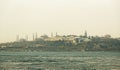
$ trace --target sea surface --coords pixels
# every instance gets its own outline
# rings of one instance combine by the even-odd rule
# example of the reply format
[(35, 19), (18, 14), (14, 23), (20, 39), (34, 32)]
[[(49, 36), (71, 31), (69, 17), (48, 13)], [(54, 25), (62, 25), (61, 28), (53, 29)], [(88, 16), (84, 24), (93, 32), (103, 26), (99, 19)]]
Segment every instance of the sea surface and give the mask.
[(0, 70), (120, 70), (120, 52), (0, 52)]

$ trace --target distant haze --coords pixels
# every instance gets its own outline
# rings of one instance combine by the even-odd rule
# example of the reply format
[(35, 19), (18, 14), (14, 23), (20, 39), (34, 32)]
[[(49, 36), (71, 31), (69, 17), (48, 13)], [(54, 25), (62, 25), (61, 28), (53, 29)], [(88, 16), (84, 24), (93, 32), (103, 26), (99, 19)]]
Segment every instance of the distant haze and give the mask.
[(83, 35), (83, 34), (86, 29), (89, 35), (93, 35), (104, 36), (105, 34), (109, 34), (113, 37), (120, 37), (120, 0), (0, 0), (0, 43), (2, 42), (6, 42), (15, 41), (16, 39), (16, 35), (21, 35), (19, 36), (25, 38), (25, 35), (28, 35), (29, 38), (32, 39), (32, 34), (37, 32), (38, 34), (38, 36), (45, 34), (51, 35), (50, 34), (52, 31), (55, 35), (55, 32), (58, 32), (59, 35), (65, 35), (72, 34), (79, 35)]

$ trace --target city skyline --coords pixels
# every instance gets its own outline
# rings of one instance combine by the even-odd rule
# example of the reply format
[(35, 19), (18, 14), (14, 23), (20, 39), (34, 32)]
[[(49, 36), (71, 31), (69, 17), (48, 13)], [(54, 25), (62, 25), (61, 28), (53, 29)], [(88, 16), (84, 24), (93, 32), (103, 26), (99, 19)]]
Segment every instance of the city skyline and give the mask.
[(0, 43), (5, 42), (15, 41), (16, 39), (16, 35), (20, 35), (22, 37), (28, 35), (32, 38), (32, 34), (36, 32), (40, 35), (46, 34), (50, 36), (51, 32), (56, 33), (56, 32), (60, 35), (70, 35), (68, 34), (75, 35), (83, 35), (84, 31), (86, 30), (88, 33), (88, 35), (95, 36), (95, 35), (102, 36), (109, 34), (113, 37), (120, 37), (120, 0), (43, 0), (45, 1), (37, 0), (1, 0), (0, 3)]

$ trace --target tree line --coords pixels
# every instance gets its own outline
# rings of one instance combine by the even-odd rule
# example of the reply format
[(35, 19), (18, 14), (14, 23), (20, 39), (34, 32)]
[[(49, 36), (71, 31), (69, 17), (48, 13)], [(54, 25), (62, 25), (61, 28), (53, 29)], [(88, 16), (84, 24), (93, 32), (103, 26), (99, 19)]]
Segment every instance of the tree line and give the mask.
[(20, 42), (4, 43), (0, 44), (0, 46), (6, 45), (5, 46), (7, 47), (1, 48), (0, 47), (0, 51), (120, 51), (120, 41), (119, 39), (109, 38), (97, 37), (95, 37), (91, 39), (91, 41), (86, 42), (84, 41), (79, 43), (75, 43), (77, 44), (70, 42), (72, 41), (57, 40), (59, 41), (45, 41), (41, 39), (42, 40), (28, 41)]

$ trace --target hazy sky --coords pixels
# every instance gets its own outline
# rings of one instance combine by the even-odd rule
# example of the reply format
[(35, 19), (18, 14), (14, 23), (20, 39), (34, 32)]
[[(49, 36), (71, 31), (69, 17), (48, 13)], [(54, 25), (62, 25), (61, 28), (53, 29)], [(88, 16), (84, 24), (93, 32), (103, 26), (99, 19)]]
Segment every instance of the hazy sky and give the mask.
[(20, 37), (25, 37), (23, 36), (28, 35), (30, 39), (32, 38), (32, 34), (36, 32), (40, 35), (46, 34), (50, 35), (51, 32), (56, 33), (54, 32), (58, 32), (58, 34), (63, 35), (71, 34), (82, 35), (86, 29), (89, 35), (97, 35), (102, 36), (106, 34), (110, 34), (113, 37), (120, 37), (120, 0), (0, 0), (0, 42), (4, 42), (15, 41), (16, 39), (16, 35), (20, 35)]

